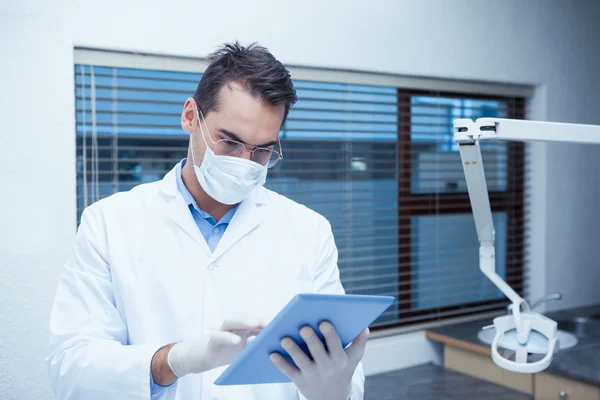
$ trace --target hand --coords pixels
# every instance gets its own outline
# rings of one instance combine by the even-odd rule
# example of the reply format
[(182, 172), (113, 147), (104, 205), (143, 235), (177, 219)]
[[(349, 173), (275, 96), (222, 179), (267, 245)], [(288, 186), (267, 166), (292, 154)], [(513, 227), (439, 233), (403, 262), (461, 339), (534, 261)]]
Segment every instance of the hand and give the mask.
[(211, 330), (211, 332), (196, 339), (188, 340), (175, 344), (169, 351), (167, 360), (168, 365), (175, 375), (179, 378), (191, 373), (201, 373), (222, 366), (230, 364), (244, 349), (253, 338), (264, 328), (265, 324), (256, 320), (230, 320), (224, 322), (220, 328)]
[(271, 360), (277, 368), (292, 380), (302, 395), (309, 400), (346, 400), (350, 396), (352, 377), (355, 370), (363, 356), (369, 333), (368, 328), (360, 335), (345, 349), (337, 332), (330, 322), (322, 322), (319, 328), (325, 339), (328, 351), (324, 347), (323, 343), (311, 327), (305, 326), (300, 330), (300, 334), (306, 343), (314, 362), (308, 356), (291, 338), (284, 338), (281, 344), (295, 362), (296, 366), (292, 365), (279, 354), (275, 353), (271, 354)]

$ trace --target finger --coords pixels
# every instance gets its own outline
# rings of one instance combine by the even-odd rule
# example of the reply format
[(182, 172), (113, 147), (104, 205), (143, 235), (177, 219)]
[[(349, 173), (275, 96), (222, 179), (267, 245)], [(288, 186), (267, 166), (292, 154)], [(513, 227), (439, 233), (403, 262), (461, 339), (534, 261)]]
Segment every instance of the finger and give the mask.
[(284, 374), (290, 379), (294, 380), (301, 374), (300, 370), (291, 364), (286, 360), (280, 354), (276, 353), (271, 353), (270, 358), (271, 362)]
[(335, 360), (342, 361), (347, 359), (340, 337), (333, 325), (329, 321), (325, 321), (320, 324), (319, 328), (323, 335), (325, 339), (327, 347), (330, 357), (334, 358)]
[(290, 356), (298, 368), (302, 371), (311, 371), (313, 367), (313, 363), (303, 350), (297, 345), (295, 341), (290, 338), (285, 338), (281, 341), (281, 345), (284, 349)]
[(216, 330), (212, 330), (210, 333), (210, 340), (214, 343), (218, 345), (237, 345), (241, 343), (242, 339), (241, 337), (233, 333)]
[(264, 323), (258, 319), (243, 319), (235, 320), (225, 320), (221, 326), (220, 330), (224, 331), (228, 331), (230, 332), (236, 330), (260, 330), (264, 328)]
[(329, 356), (326, 351), (322, 341), (311, 327), (305, 325), (300, 331), (300, 335), (306, 343), (312, 357), (316, 363), (322, 365), (320, 366), (325, 366), (331, 363)]
[(258, 335), (261, 331), (265, 329), (268, 324), (268, 323), (266, 320), (262, 319), (260, 320), (258, 320), (258, 328), (251, 330), (250, 333), (254, 335)]
[(370, 332), (368, 328), (352, 341), (352, 342), (345, 350), (350, 363), (355, 366), (358, 364), (363, 357), (366, 346)]
[(233, 330), (229, 332), (240, 337), (244, 340), (251, 336), (256, 336), (262, 331), (257, 329), (255, 330)]
[(255, 336), (259, 334), (262, 330), (263, 329), (257, 329), (253, 330), (247, 331), (249, 335), (251, 335)]

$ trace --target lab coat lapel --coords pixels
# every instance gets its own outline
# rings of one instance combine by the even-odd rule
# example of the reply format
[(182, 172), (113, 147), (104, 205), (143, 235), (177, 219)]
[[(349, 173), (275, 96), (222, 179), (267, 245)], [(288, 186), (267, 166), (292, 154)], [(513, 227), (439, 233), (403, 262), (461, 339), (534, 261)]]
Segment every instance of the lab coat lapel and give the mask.
[(257, 227), (265, 217), (267, 201), (266, 190), (261, 187), (256, 189), (248, 199), (242, 202), (233, 217), (220, 241), (214, 251), (212, 261), (216, 260), (241, 239)]
[(166, 175), (160, 183), (160, 188), (166, 202), (165, 217), (169, 228), (174, 228), (185, 234), (195, 241), (208, 256), (211, 257), (211, 252), (205, 239), (202, 235), (183, 197), (179, 191), (177, 186), (176, 175), (176, 169), (174, 168)]

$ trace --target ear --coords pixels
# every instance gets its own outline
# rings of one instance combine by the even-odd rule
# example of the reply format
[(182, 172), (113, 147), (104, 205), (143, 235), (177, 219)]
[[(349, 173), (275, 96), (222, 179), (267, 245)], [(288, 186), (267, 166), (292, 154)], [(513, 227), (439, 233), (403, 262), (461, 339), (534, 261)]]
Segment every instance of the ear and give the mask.
[(197, 122), (197, 106), (195, 100), (192, 98), (188, 98), (185, 103), (182, 111), (181, 118), (181, 125), (183, 130), (189, 134), (192, 134), (195, 126)]

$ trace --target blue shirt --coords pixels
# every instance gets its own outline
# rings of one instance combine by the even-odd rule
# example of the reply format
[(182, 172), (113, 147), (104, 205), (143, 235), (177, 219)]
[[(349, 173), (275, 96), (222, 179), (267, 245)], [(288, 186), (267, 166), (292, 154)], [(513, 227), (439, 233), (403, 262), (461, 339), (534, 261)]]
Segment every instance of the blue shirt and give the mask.
[(237, 206), (226, 213), (218, 222), (210, 215), (199, 208), (193, 197), (184, 184), (182, 178), (182, 169), (188, 159), (184, 159), (176, 166), (176, 176), (178, 189), (186, 202), (198, 227), (205, 239), (211, 251), (213, 252), (222, 237), (237, 209)]
[[(229, 210), (218, 222), (210, 215), (199, 208), (195, 200), (186, 187), (182, 179), (182, 169), (188, 159), (183, 159), (176, 167), (176, 178), (178, 190), (183, 197), (198, 227), (205, 239), (211, 251), (213, 252), (226, 230), (238, 207)], [(155, 384), (152, 374), (150, 370), (150, 377), (151, 393), (155, 394), (161, 391), (165, 387)]]

